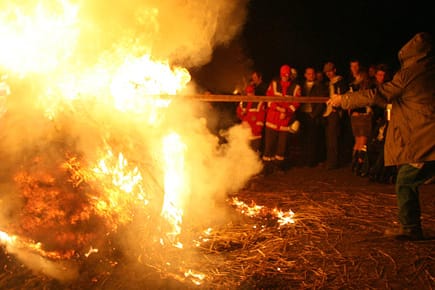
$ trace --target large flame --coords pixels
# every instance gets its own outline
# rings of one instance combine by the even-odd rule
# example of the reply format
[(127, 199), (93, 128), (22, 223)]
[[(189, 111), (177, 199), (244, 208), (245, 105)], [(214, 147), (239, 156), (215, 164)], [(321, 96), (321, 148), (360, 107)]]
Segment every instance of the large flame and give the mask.
[[(243, 17), (233, 17), (238, 10), (235, 2), (176, 1), (184, 15), (175, 18), (187, 34), (176, 34), (166, 43), (162, 36), (173, 30), (173, 1), (132, 1), (138, 7), (129, 7), (122, 0), (110, 5), (103, 1), (40, 0), (36, 1), (4, 1), (0, 3), (0, 73), (9, 76), (10, 88), (2, 85), (0, 107), (2, 143), (0, 152), (7, 152), (10, 163), (1, 162), (6, 176), (1, 176), (1, 184), (10, 184), (8, 194), (20, 196), (22, 204), (18, 206), (21, 210), (8, 224), (0, 213), (0, 243), (11, 246), (17, 239), (33, 241), (20, 244), (24, 247), (36, 247), (38, 254), (60, 258), (85, 257), (98, 252), (98, 241), (132, 222), (138, 216), (149, 219), (157, 213), (169, 226), (161, 227), (160, 240), (180, 248), (182, 244), (178, 238), (181, 232), (184, 212), (193, 200), (192, 194), (214, 196), (239, 188), (252, 174), (259, 172), (260, 164), (254, 152), (249, 151), (248, 130), (236, 131), (236, 137), (220, 148), (219, 139), (210, 132), (204, 119), (197, 117), (195, 108), (189, 103), (177, 100), (189, 87), (191, 80), (189, 70), (181, 65), (182, 61), (194, 66), (206, 62), (211, 55), (212, 39), (218, 43), (224, 43), (234, 35), (238, 26), (234, 24), (221, 27), (217, 21), (232, 19), (241, 21)], [(106, 10), (113, 11), (114, 19), (103, 15)], [(206, 206), (208, 198), (200, 198), (201, 202)]]
[[(78, 19), (77, 17), (79, 6), (67, 1), (46, 1), (42, 2), (24, 1), (4, 1), (4, 4), (0, 5), (0, 35), (2, 44), (0, 47), (0, 64), (9, 70), (21, 74), (25, 74), (35, 72), (52, 72), (62, 65), (69, 59), (76, 46), (79, 34)], [(23, 2), (28, 2), (26, 6)]]
[[(67, 114), (79, 114), (85, 105), (92, 111), (98, 106), (98, 112), (104, 112), (102, 116), (94, 116), (116, 123), (116, 118), (130, 118), (126, 114), (133, 114), (142, 121), (144, 126), (159, 126), (158, 122), (171, 100), (167, 95), (174, 95), (184, 89), (190, 80), (190, 74), (185, 68), (173, 66), (166, 60), (155, 60), (148, 54), (138, 55), (138, 49), (130, 42), (120, 41), (115, 50), (103, 52), (96, 63), (84, 63), (76, 49), (80, 39), (83, 22), (79, 21), (80, 5), (65, 0), (21, 4), (5, 3), (0, 14), (0, 34), (2, 38), (0, 49), (0, 66), (10, 74), (38, 81), (38, 86), (25, 94), (38, 94), (33, 106), (42, 111), (44, 116), (51, 120), (56, 120)], [(116, 144), (118, 154), (113, 153), (110, 147), (107, 151), (97, 149), (93, 159), (83, 160), (73, 154), (68, 157), (64, 154), (65, 162), (56, 168), (65, 172), (70, 185), (68, 190), (61, 183), (60, 176), (39, 170), (26, 170), (16, 174), (15, 181), (19, 183), (24, 196), (30, 201), (37, 200), (37, 213), (34, 207), (27, 206), (28, 213), (42, 215), (40, 219), (24, 219), (27, 225), (21, 225), (25, 230), (35, 232), (35, 237), (41, 238), (32, 227), (53, 226), (53, 221), (62, 221), (66, 224), (87, 220), (94, 214), (105, 218), (112, 231), (132, 220), (133, 206), (138, 203), (145, 208), (149, 201), (148, 193), (144, 191), (142, 174), (137, 165), (130, 165), (123, 151), (124, 144)], [(173, 218), (167, 205), (178, 206), (180, 197), (176, 200), (175, 196), (186, 189), (178, 189), (182, 184), (183, 176), (177, 176), (182, 170), (176, 156), (183, 155), (182, 150), (167, 146), (176, 139), (158, 134), (155, 138), (169, 138), (162, 150), (165, 165), (164, 190), (170, 197), (165, 198), (165, 204), (162, 214), (175, 228), (180, 227), (180, 221)], [(78, 197), (76, 191), (86, 183), (86, 192), (81, 198), (81, 203), (90, 203), (70, 216), (64, 208), (65, 204), (56, 200), (70, 201)], [(107, 147), (111, 136), (100, 136), (100, 147)], [(56, 233), (58, 241), (78, 239), (77, 234), (60, 238), (61, 233)], [(143, 22), (146, 15), (153, 18), (158, 11), (154, 7), (150, 13), (143, 13), (139, 16)], [(38, 161), (31, 166), (43, 166), (49, 160), (35, 156)], [(35, 198), (35, 192), (39, 192), (44, 198)], [(51, 194), (42, 194), (47, 189)], [(59, 198), (68, 194), (69, 198)], [(144, 47), (141, 52), (149, 50)]]
[[(172, 133), (165, 137), (163, 141), (164, 142), (163, 146), (165, 170), (164, 182), (165, 186), (165, 196), (162, 211), (162, 216), (166, 218), (171, 224), (173, 226), (173, 230), (168, 235), (172, 242), (175, 242), (176, 236), (180, 234), (181, 230), (182, 217), (183, 213), (183, 202), (189, 195), (190, 187), (188, 183), (187, 169), (185, 165), (184, 155), (185, 145), (178, 134)], [(179, 243), (176, 243), (179, 247), (183, 246)]]

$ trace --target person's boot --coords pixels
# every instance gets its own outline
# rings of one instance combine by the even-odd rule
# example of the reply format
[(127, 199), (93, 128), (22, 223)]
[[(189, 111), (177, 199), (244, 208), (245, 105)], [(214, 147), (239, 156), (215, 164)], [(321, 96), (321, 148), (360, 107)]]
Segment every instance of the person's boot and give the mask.
[(354, 174), (357, 166), (359, 153), (359, 150), (354, 150), (353, 153), (352, 157), (351, 170)]
[(369, 167), (369, 162), (368, 153), (366, 149), (364, 147), (360, 152), (360, 162), (361, 164), (359, 170), (358, 175), (362, 177), (366, 177), (369, 173), (370, 165)]

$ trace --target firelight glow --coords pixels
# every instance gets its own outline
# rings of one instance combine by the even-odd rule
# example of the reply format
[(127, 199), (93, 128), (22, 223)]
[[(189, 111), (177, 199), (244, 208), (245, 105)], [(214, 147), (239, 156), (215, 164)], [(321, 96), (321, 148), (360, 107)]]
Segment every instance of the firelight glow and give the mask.
[(51, 72), (56, 69), (66, 61), (70, 56), (76, 45), (79, 34), (79, 26), (77, 15), (79, 7), (76, 5), (67, 1), (60, 1), (42, 2), (25, 5), (20, 5), (11, 1), (7, 1), (5, 8), (1, 4), (0, 17), (0, 33), (2, 45), (0, 47), (0, 64), (9, 70), (20, 74), (24, 74), (36, 72)]

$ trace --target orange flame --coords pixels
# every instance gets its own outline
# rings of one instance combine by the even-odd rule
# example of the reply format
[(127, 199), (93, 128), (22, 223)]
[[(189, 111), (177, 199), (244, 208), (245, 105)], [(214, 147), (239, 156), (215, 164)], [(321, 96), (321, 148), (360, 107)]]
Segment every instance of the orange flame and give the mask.
[(165, 172), (164, 180), (165, 188), (165, 196), (161, 214), (172, 226), (172, 231), (167, 234), (168, 238), (178, 247), (182, 247), (181, 243), (177, 242), (176, 237), (181, 233), (181, 228), (184, 204), (183, 203), (189, 193), (189, 188), (187, 172), (185, 165), (184, 154), (185, 146), (179, 135), (175, 133), (171, 133), (163, 139), (163, 148)]
[(274, 208), (272, 211), (264, 206), (260, 206), (252, 202), (252, 205), (249, 205), (235, 197), (231, 199), (231, 204), (235, 206), (241, 213), (251, 217), (263, 216), (270, 215), (276, 218), (278, 223), (279, 227), (295, 223), (294, 217), (295, 213), (291, 210), (285, 211), (287, 212)]

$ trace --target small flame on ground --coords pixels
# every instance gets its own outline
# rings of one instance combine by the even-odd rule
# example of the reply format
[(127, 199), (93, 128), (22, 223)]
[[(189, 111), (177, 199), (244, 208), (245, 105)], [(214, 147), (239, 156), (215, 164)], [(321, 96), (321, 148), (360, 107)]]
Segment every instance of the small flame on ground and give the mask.
[(261, 213), (261, 212), (264, 208), (264, 206), (261, 206), (257, 205), (254, 203), (250, 206), (244, 202), (239, 200), (236, 196), (232, 201), (232, 205), (234, 205), (238, 208), (241, 213), (251, 217), (256, 216)]
[(207, 229), (203, 231), (203, 232), (206, 237), (200, 236), (197, 238), (200, 240), (193, 240), (193, 242), (194, 246), (199, 247), (201, 246), (201, 243), (204, 243), (209, 241), (210, 240), (210, 236), (212, 233), (212, 228), (207, 228)]
[(55, 251), (43, 251), (41, 242), (26, 241), (26, 240), (15, 235), (10, 235), (4, 231), (0, 231), (0, 243), (4, 244), (10, 252), (14, 253), (20, 249), (26, 250), (44, 257), (52, 259), (62, 259), (66, 258), (67, 259), (72, 257), (75, 251), (69, 251), (65, 253), (61, 254)]
[(99, 250), (97, 248), (93, 248), (92, 245), (87, 253), (85, 253), (85, 257), (89, 257), (92, 253), (98, 253)]
[(281, 227), (282, 226), (289, 224), (294, 224), (295, 222), (295, 220), (293, 218), (295, 214), (294, 213), (292, 210), (290, 210), (286, 212), (284, 212), (275, 208), (273, 211), (274, 215), (278, 218), (278, 223)]
[(189, 270), (184, 273), (186, 274), (184, 274), (186, 278), (191, 277), (191, 281), (195, 284), (197, 285), (201, 285), (203, 280), (205, 279), (206, 275), (202, 273), (198, 273), (190, 269)]
[(269, 214), (277, 218), (277, 222), (279, 225), (279, 227), (295, 223), (294, 217), (295, 213), (291, 210), (287, 211), (283, 211), (276, 208), (271, 210), (263, 206), (256, 205), (253, 201), (251, 206), (250, 206), (244, 202), (239, 200), (236, 196), (231, 200), (231, 204), (235, 206), (241, 213), (246, 215), (250, 217), (253, 217), (261, 215), (265, 215)]

